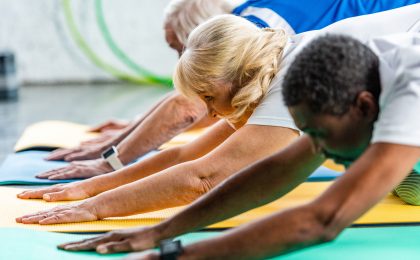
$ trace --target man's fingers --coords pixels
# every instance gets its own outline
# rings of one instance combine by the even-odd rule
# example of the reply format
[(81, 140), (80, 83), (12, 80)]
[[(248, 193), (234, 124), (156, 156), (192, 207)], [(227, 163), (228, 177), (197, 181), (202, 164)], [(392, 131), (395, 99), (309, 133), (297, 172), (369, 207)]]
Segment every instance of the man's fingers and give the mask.
[(107, 234), (92, 238), (76, 242), (67, 243), (57, 246), (61, 249), (69, 251), (80, 251), (91, 250), (95, 250), (98, 245), (106, 243), (112, 241), (119, 241), (121, 237), (116, 235), (114, 234), (116, 233), (109, 232)]
[(36, 190), (30, 190), (24, 191), (21, 193), (17, 194), (17, 197), (21, 199), (37, 199), (42, 198), (45, 193), (49, 193), (54, 192), (61, 190), (62, 186), (63, 185), (56, 185), (58, 186), (53, 186), (49, 188), (47, 188)]
[(81, 169), (74, 168), (64, 172), (59, 172), (55, 174), (48, 177), (49, 180), (60, 180), (75, 179), (80, 178), (78, 173), (80, 170)]
[(101, 132), (106, 129), (109, 129), (111, 126), (111, 128), (115, 125), (114, 121), (110, 120), (110, 121), (105, 122), (101, 124), (91, 128), (87, 131), (92, 132)]
[(37, 178), (43, 178), (41, 179), (47, 178), (53, 175), (58, 174), (62, 172), (63, 172), (67, 171), (73, 168), (75, 166), (70, 165), (68, 166), (62, 167), (45, 172), (40, 174), (36, 175)]
[(128, 239), (125, 239), (125, 240), (114, 242), (110, 242), (97, 246), (96, 251), (101, 254), (108, 254), (120, 252), (124, 252), (131, 251), (133, 250), (131, 246), (131, 244)]
[(100, 157), (100, 150), (96, 151), (97, 150), (91, 150), (89, 151), (84, 151), (67, 155), (64, 159), (64, 160), (69, 162), (73, 161), (82, 160), (96, 159)]
[(74, 149), (58, 149), (50, 153), (45, 159), (46, 160), (63, 160), (65, 156), (74, 152), (76, 152), (80, 149), (76, 148)]

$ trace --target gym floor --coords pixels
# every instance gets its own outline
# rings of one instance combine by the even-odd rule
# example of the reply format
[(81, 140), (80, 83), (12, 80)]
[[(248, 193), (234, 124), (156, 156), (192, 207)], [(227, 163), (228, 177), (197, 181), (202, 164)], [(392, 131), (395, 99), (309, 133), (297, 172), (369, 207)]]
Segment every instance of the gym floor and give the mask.
[(63, 120), (80, 123), (93, 125), (112, 118), (131, 119), (136, 116), (145, 112), (158, 100), (172, 90), (168, 87), (148, 86), (136, 86), (124, 84), (106, 84), (104, 85), (97, 84), (91, 85), (28, 86), (21, 87), (18, 101), (0, 101), (0, 162), (2, 162), (8, 154), (13, 152), (14, 145), (19, 137), (27, 126), (33, 123), (44, 120)]

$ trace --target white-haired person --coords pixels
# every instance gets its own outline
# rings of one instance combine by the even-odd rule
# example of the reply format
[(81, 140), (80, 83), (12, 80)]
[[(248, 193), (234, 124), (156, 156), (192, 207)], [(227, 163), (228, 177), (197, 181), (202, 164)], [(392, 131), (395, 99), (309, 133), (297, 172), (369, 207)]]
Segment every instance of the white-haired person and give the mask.
[[(205, 106), (199, 102), (194, 102), (174, 91), (159, 102), (143, 116), (127, 125), (111, 121), (91, 130), (98, 131), (124, 128), (115, 132), (110, 136), (109, 131), (105, 131), (99, 138), (72, 149), (60, 149), (52, 153), (47, 159), (54, 160), (78, 161), (66, 167), (46, 172), (38, 175), (39, 178), (60, 179), (87, 178), (110, 172), (118, 169), (101, 157), (102, 152), (114, 153), (118, 152), (118, 156), (113, 158), (120, 160), (119, 166), (126, 165), (136, 159), (150, 151), (156, 149), (162, 144), (178, 134), (188, 129), (211, 125), (218, 120), (207, 117)], [(231, 13), (245, 18), (261, 27), (267, 27), (285, 30), (289, 35), (322, 28), (337, 21), (350, 17), (382, 11), (419, 2), (419, 0), (400, 0), (396, 1), (378, 0), (367, 1), (363, 0), (344, 1), (338, 0), (317, 1), (313, 0), (292, 1), (276, 0), (257, 0), (247, 1), (236, 7), (231, 0), (172, 0), (168, 5), (165, 11), (164, 23), (165, 37), (169, 46), (181, 54), (189, 34), (197, 25), (216, 15)]]
[[(193, 31), (188, 40), (185, 51), (178, 63), (174, 77), (175, 86), (189, 98), (204, 101), (210, 115), (223, 118), (200, 138), (178, 149), (176, 154), (168, 150), (148, 159), (112, 173), (92, 178), (84, 181), (32, 191), (23, 192), (19, 197), (24, 198), (43, 198), (49, 201), (64, 200), (89, 199), (17, 218), (17, 222), (47, 224), (89, 221), (110, 217), (123, 216), (189, 204), (238, 171), (290, 145), (299, 134), (282, 100), (281, 85), (285, 70), (296, 54), (301, 50), (306, 37), (320, 32), (314, 31), (293, 36), (287, 36), (282, 30), (262, 29), (242, 18), (231, 15), (222, 15), (202, 24)], [(361, 39), (392, 33), (409, 31), (419, 21), (420, 4), (380, 13), (348, 19), (332, 25), (321, 31), (348, 34)], [(166, 156), (172, 153), (172, 157)]]

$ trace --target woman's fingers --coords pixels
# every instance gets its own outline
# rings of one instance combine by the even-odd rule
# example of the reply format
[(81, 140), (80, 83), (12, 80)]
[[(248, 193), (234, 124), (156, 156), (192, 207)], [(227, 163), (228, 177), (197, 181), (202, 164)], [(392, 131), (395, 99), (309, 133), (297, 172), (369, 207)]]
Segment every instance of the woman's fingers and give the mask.
[(16, 222), (26, 224), (38, 224), (45, 225), (54, 224), (69, 223), (78, 222), (93, 221), (99, 219), (88, 210), (83, 208), (78, 205), (73, 205), (71, 206), (61, 207), (57, 207), (52, 209), (48, 211), (44, 211), (33, 214), (27, 215), (21, 217), (16, 219)]
[(48, 202), (63, 201), (67, 200), (71, 200), (68, 195), (68, 192), (67, 192), (63, 190), (57, 192), (47, 193), (42, 196), (42, 199)]
[[(60, 206), (47, 210), (45, 210), (34, 213), (29, 214), (16, 218), (16, 222), (19, 223), (29, 224), (34, 223), (38, 223), (39, 220), (45, 218), (46, 218), (52, 214), (55, 214), (60, 212), (64, 210), (64, 207)], [(34, 221), (37, 219), (38, 219), (38, 221)]]
[(43, 198), (44, 194), (49, 193), (60, 191), (62, 190), (63, 185), (54, 185), (56, 186), (52, 186), (52, 187), (35, 190), (30, 190), (24, 191), (18, 194), (17, 195), (18, 198), (23, 199), (38, 199)]
[(81, 222), (92, 221), (97, 220), (97, 217), (92, 215), (88, 212), (79, 212), (75, 210), (66, 210), (66, 211), (55, 213), (57, 214), (50, 215), (45, 218), (41, 219), (38, 223), (41, 225), (59, 224), (66, 223), (72, 223)]

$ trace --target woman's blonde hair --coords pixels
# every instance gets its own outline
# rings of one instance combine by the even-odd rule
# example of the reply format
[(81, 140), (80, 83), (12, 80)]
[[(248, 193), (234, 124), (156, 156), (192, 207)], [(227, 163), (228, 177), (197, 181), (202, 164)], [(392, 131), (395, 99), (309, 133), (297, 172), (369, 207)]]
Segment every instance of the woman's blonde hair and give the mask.
[(205, 21), (217, 15), (230, 13), (233, 9), (233, 6), (231, 2), (227, 0), (171, 0), (165, 10), (164, 15), (165, 23), (169, 23), (172, 27), (179, 41), (185, 46), (188, 36), (192, 30)]
[(217, 82), (232, 83), (232, 97), (231, 104), (235, 111), (227, 119), (234, 123), (240, 121), (247, 112), (252, 112), (267, 92), (272, 80), (278, 72), (281, 55), (287, 39), (284, 31), (269, 29), (261, 29), (245, 19), (232, 15), (220, 15), (202, 24), (193, 31), (188, 39), (185, 51), (178, 62), (174, 75), (174, 84), (179, 91), (188, 97), (195, 98), (204, 93), (212, 93), (212, 89)]

